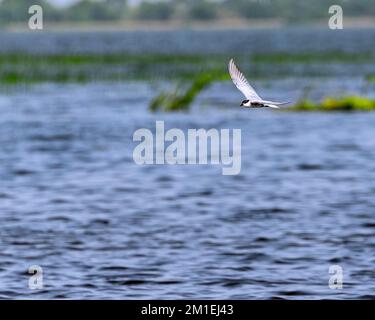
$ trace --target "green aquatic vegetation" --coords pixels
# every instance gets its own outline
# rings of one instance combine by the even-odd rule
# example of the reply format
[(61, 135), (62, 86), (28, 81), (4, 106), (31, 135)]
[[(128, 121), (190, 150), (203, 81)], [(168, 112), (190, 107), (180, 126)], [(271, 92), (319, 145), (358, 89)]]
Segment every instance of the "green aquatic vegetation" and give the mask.
[(28, 84), (39, 82), (57, 82), (61, 83), (66, 82), (86, 82), (89, 80), (87, 75), (83, 73), (78, 72), (74, 73), (69, 73), (68, 71), (60, 70), (50, 74), (46, 74), (42, 72), (35, 70), (31, 73), (25, 73), (18, 70), (12, 71), (0, 72), (0, 83), (6, 85), (14, 85), (23, 83)]
[(330, 97), (325, 99), (320, 103), (316, 104), (306, 99), (302, 100), (295, 105), (291, 107), (287, 108), (287, 110), (298, 111), (322, 111), (326, 112), (345, 111), (375, 111), (375, 100), (371, 100), (363, 97), (353, 96), (348, 96), (337, 99)]
[(103, 64), (112, 64), (136, 62), (151, 63), (151, 62), (162, 63), (202, 63), (206, 58), (202, 55), (170, 55), (156, 54), (134, 55), (120, 53), (106, 54), (53, 54), (47, 55), (19, 53), (4, 53), (0, 55), (0, 65), (5, 63), (18, 64), (40, 63), (41, 62), (48, 64), (73, 64), (71, 65), (96, 63)]
[(195, 78), (185, 90), (182, 90), (178, 88), (173, 92), (162, 92), (151, 101), (149, 108), (152, 111), (156, 111), (160, 110), (167, 111), (185, 111), (189, 109), (195, 98), (200, 92), (215, 81), (229, 80), (229, 76), (227, 74), (220, 71), (212, 71), (208, 72), (205, 72), (198, 75)]
[(375, 74), (370, 74), (366, 76), (366, 80), (371, 83), (375, 83)]
[(375, 57), (372, 53), (350, 53), (338, 51), (330, 51), (326, 52), (316, 52), (294, 53), (268, 53), (257, 54), (253, 56), (253, 62), (284, 63), (309, 63), (313, 62), (328, 63), (336, 62), (345, 63), (358, 63), (370, 61), (373, 61)]
[(7, 84), (15, 84), (20, 82), (21, 78), (18, 73), (13, 72), (9, 72), (11, 73), (8, 73), (1, 75), (0, 80), (2, 83)]
[(299, 111), (313, 111), (317, 109), (317, 105), (307, 99), (302, 99), (304, 100), (300, 100), (296, 105), (286, 108), (285, 107), (286, 110)]
[(173, 55), (151, 54), (140, 55), (118, 54), (92, 55), (81, 54), (73, 55), (52, 55), (14, 54), (5, 53), (0, 55), (0, 84), (11, 84), (41, 82), (48, 82), (104, 81), (139, 80), (170, 79), (185, 79), (189, 80), (193, 79), (204, 70), (222, 67), (226, 62), (226, 58), (219, 55), (211, 57), (207, 63), (207, 56), (199, 55)]
[[(205, 55), (201, 54), (140, 54), (119, 53), (97, 54), (38, 54), (16, 53), (0, 53), (0, 84), (11, 84), (49, 82), (67, 82), (108, 81), (139, 80), (177, 80), (192, 81), (199, 75), (209, 70), (226, 70), (226, 66), (230, 57), (222, 54)], [(298, 75), (307, 76), (305, 68), (286, 68), (282, 63), (291, 63), (305, 65), (312, 63), (330, 62), (345, 63), (366, 63), (374, 61), (374, 56), (366, 53), (318, 52), (311, 52), (307, 53), (278, 53), (243, 55), (236, 57), (243, 66), (250, 66), (252, 78), (273, 76), (271, 78)], [(273, 72), (264, 72), (270, 68)], [(281, 67), (275, 68), (279, 63)]]

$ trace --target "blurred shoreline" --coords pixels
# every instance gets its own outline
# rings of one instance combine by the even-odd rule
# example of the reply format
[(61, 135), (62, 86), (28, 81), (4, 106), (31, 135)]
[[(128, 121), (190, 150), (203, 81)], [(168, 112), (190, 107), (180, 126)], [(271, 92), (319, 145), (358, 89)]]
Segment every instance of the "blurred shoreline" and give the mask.
[[(41, 31), (29, 30), (27, 23), (16, 23), (7, 25), (0, 29), (1, 32), (41, 32), (45, 31), (58, 32), (88, 32), (109, 31), (113, 32), (120, 31), (171, 31), (184, 29), (201, 31), (216, 30), (231, 30), (254, 29), (296, 28), (301, 27), (305, 28), (310, 27), (319, 27), (328, 28), (328, 19), (318, 20), (302, 24), (294, 24), (286, 23), (281, 19), (239, 19), (216, 19), (213, 21), (189, 21), (177, 19), (171, 20), (167, 22), (153, 20), (147, 21), (118, 21), (100, 22), (96, 21), (84, 22), (54, 22), (48, 21), (44, 23), (44, 29)], [(375, 28), (375, 17), (344, 18), (344, 29), (349, 28)]]

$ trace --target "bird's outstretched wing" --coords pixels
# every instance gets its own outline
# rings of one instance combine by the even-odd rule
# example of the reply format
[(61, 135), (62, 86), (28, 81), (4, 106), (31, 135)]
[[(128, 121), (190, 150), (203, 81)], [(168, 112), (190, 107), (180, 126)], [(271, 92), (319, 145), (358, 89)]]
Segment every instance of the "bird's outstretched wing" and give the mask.
[(253, 101), (257, 101), (262, 100), (255, 91), (249, 83), (245, 77), (240, 71), (235, 64), (233, 59), (231, 59), (228, 66), (229, 72), (232, 80), (235, 85), (244, 95), (248, 100)]
[(284, 105), (289, 103), (291, 102), (279, 102), (264, 100), (259, 100), (261, 101), (256, 101), (264, 104), (280, 105)]

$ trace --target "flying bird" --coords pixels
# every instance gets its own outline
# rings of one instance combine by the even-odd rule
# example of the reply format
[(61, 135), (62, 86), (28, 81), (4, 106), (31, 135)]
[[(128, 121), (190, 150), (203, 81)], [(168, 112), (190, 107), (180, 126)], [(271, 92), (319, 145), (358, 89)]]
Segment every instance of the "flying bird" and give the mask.
[(279, 102), (264, 100), (261, 98), (259, 96), (249, 83), (245, 77), (238, 68), (235, 64), (233, 59), (230, 59), (228, 66), (230, 75), (233, 82), (238, 89), (243, 93), (247, 100), (243, 100), (240, 106), (252, 108), (260, 108), (264, 107), (279, 108), (278, 105), (287, 104), (289, 102)]

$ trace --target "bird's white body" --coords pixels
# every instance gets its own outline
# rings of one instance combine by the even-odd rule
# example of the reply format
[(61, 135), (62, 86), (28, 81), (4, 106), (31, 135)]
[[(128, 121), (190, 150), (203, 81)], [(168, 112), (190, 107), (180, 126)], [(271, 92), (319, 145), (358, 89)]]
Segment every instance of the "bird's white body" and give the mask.
[(244, 95), (247, 99), (242, 101), (241, 106), (249, 108), (260, 108), (264, 107), (279, 108), (278, 105), (286, 104), (288, 102), (282, 103), (284, 102), (278, 102), (263, 100), (256, 92), (249, 83), (245, 77), (240, 71), (237, 67), (232, 59), (231, 59), (228, 66), (229, 72), (232, 80), (235, 85)]
[(260, 108), (264, 107), (279, 108), (278, 106), (270, 104), (266, 104), (261, 101), (257, 102), (256, 101), (252, 102), (249, 100), (244, 100), (241, 106), (251, 108)]

